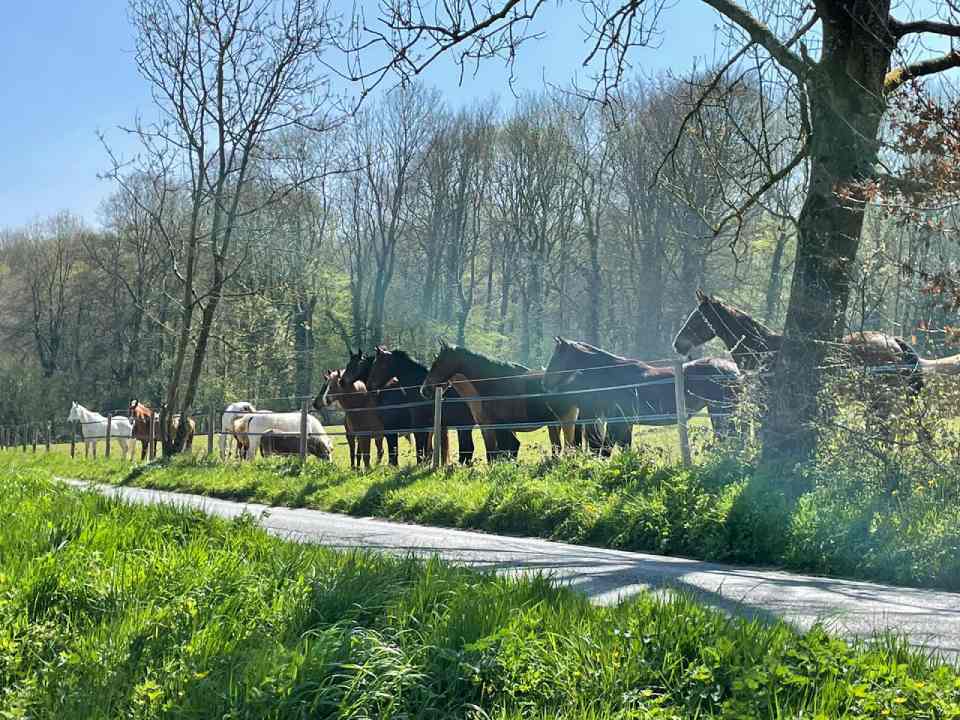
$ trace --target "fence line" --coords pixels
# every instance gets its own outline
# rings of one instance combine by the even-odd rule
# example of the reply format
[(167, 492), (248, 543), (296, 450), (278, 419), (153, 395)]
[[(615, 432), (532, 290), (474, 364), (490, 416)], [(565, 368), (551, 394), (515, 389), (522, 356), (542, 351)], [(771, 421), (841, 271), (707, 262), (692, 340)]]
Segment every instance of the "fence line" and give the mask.
[[(300, 433), (271, 433), (275, 436), (299, 436), (299, 456), (305, 460), (309, 440), (316, 437), (370, 437), (431, 432), (505, 430), (520, 431), (546, 428), (594, 425), (599, 422), (656, 425), (677, 424), (682, 461), (687, 464), (691, 461), (686, 423), (687, 419), (684, 361), (677, 359), (674, 363), (672, 375), (632, 383), (580, 389), (463, 397), (444, 397), (443, 390), (458, 382), (391, 387), (387, 389), (418, 389), (432, 387), (439, 390), (430, 400), (343, 409), (344, 413), (407, 409), (434, 405), (433, 425), (407, 428), (366, 431), (314, 433), (308, 431), (309, 401), (314, 395), (289, 397), (301, 400), (299, 409), (287, 411), (300, 414)], [(615, 417), (587, 418), (570, 421), (559, 420), (460, 425), (443, 425), (442, 408), (444, 404), (500, 401), (586, 395), (624, 390), (635, 390), (646, 386), (674, 384), (676, 412), (672, 413), (623, 414)], [(0, 427), (0, 449), (19, 448), (26, 453), (28, 444), (36, 454), (38, 444), (42, 444), (46, 452), (50, 452), (54, 433), (54, 423), (48, 421), (27, 423), (13, 427)], [(70, 453), (75, 456), (77, 429), (92, 424), (106, 423), (106, 435), (87, 440), (107, 440), (105, 456), (110, 457), (111, 439), (143, 441), (134, 435), (118, 437), (113, 431), (114, 411), (108, 411), (102, 419), (70, 423)], [(212, 406), (209, 413), (200, 412), (186, 413), (184, 417), (198, 419), (196, 434), (201, 434), (206, 422), (207, 452), (214, 452), (214, 436), (233, 436), (233, 432), (224, 430), (217, 421), (219, 412)], [(872, 366), (853, 366), (855, 370), (878, 375), (918, 370), (916, 364), (903, 363)], [(636, 367), (628, 362), (593, 368), (564, 370), (560, 373), (586, 372)], [(532, 372), (492, 378), (486, 378), (469, 381), (479, 385), (486, 381), (523, 378), (529, 379)], [(150, 422), (148, 443), (151, 460), (154, 454), (156, 422)], [(704, 380), (721, 383), (726, 376), (717, 373), (703, 376)], [(816, 369), (827, 371), (851, 366), (833, 363)], [(711, 413), (715, 417), (728, 417), (733, 413)], [(335, 393), (334, 398), (361, 393)], [(757, 375), (765, 376), (769, 373), (741, 373), (746, 376)], [(240, 435), (259, 436), (265, 433), (248, 433)], [(260, 410), (253, 414), (272, 412)], [(439, 462), (436, 452), (434, 462)]]

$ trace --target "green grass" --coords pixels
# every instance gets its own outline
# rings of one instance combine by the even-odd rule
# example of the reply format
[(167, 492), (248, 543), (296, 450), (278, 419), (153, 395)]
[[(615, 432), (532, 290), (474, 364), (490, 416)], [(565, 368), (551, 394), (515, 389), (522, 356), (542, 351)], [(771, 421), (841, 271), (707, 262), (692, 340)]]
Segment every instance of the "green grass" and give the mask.
[(960, 716), (960, 678), (953, 667), (938, 665), (889, 637), (867, 648), (835, 639), (819, 628), (800, 635), (784, 625), (729, 618), (684, 598), (638, 597), (613, 608), (593, 607), (581, 596), (538, 579), (505, 579), (443, 564), (293, 544), (266, 535), (248, 518), (227, 522), (168, 507), (134, 508), (92, 493), (83, 494), (47, 483), (38, 470), (7, 470), (0, 478), (0, 716), (7, 718), (264, 718), (592, 718), (596, 719), (735, 718), (944, 718)]
[(690, 470), (678, 466), (666, 454), (648, 451), (620, 453), (607, 462), (580, 455), (517, 463), (479, 464), (472, 468), (449, 467), (436, 471), (409, 465), (355, 473), (338, 463), (309, 462), (302, 469), (296, 461), (273, 459), (251, 463), (222, 462), (202, 454), (146, 465), (117, 461), (72, 459), (62, 453), (0, 452), (0, 472), (27, 467), (44, 474), (210, 495), (229, 499), (381, 517), (407, 522), (481, 530), (732, 563), (775, 565), (802, 572), (960, 591), (960, 459), (960, 433), (956, 443), (935, 454), (922, 446), (874, 455), (839, 442), (825, 443), (822, 457), (803, 469), (794, 480), (812, 491), (799, 496), (780, 476), (764, 475), (739, 455), (704, 451)]

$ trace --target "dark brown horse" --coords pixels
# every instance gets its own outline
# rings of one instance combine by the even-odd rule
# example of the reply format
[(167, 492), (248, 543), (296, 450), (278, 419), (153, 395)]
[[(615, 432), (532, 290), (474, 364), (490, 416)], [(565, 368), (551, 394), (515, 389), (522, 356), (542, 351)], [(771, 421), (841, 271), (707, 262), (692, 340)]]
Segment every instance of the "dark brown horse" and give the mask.
[[(674, 340), (674, 349), (683, 356), (715, 337), (720, 339), (728, 349), (740, 369), (746, 371), (770, 368), (782, 345), (783, 336), (771, 330), (742, 311), (716, 298), (707, 295), (701, 290), (697, 290), (698, 305), (691, 313)], [(890, 366), (892, 373), (883, 373), (901, 378), (914, 390), (919, 391), (922, 387), (921, 360), (915, 350), (903, 339), (880, 332), (865, 331), (848, 334), (842, 338), (837, 349), (842, 358), (870, 368)]]
[(377, 412), (377, 403), (375, 395), (367, 391), (365, 384), (359, 380), (349, 385), (342, 381), (344, 370), (331, 370), (324, 373), (325, 381), (322, 389), (315, 399), (313, 405), (318, 410), (338, 407), (346, 413), (344, 423), (350, 454), (351, 468), (360, 469), (361, 462), (367, 470), (371, 467), (371, 442), (375, 442), (377, 450), (377, 462), (382, 464), (383, 452), (383, 424)]
[[(146, 460), (151, 433), (150, 426), (153, 424), (154, 454), (157, 444), (161, 438), (159, 423), (159, 415), (148, 406), (136, 400), (132, 400), (129, 405), (129, 418), (133, 427), (131, 436), (142, 444), (141, 460)], [(187, 435), (184, 446), (188, 451), (192, 449), (193, 438), (196, 430), (196, 423), (188, 417), (187, 424)], [(179, 427), (180, 415), (176, 415), (171, 418), (171, 431), (175, 434)]]
[[(427, 368), (402, 350), (377, 347), (369, 378), (370, 387), (386, 395), (391, 404), (407, 405), (410, 419), (407, 427), (432, 429), (434, 409), (431, 402), (425, 400), (420, 391), (428, 372)], [(458, 402), (460, 395), (456, 389), (451, 389), (442, 408), (441, 420), (442, 426), (441, 440), (443, 457), (445, 462), (448, 454), (447, 427), (458, 428), (459, 462), (466, 465), (473, 461), (474, 449), (472, 428), (478, 422), (464, 402)], [(492, 432), (493, 445), (487, 445), (487, 461), (498, 458), (498, 448), (515, 454), (520, 445), (510, 430), (496, 430)], [(418, 462), (427, 460), (432, 449), (432, 433), (414, 433), (418, 451)], [(390, 382), (395, 382), (397, 388), (392, 390)], [(384, 401), (381, 407), (387, 407), (388, 403)]]
[[(771, 330), (742, 311), (698, 289), (697, 294), (698, 305), (691, 313), (674, 340), (674, 349), (684, 356), (715, 337), (723, 342), (742, 371), (770, 370), (783, 342), (783, 336)], [(911, 346), (903, 339), (880, 332), (866, 331), (845, 335), (830, 354), (839, 362), (848, 366), (865, 368), (876, 374), (879, 385), (897, 390), (900, 394), (915, 395), (921, 391), (924, 385), (922, 360)], [(885, 420), (891, 413), (889, 394), (869, 393), (868, 401), (873, 415)]]
[[(586, 343), (556, 337), (554, 350), (543, 379), (543, 387), (549, 392), (566, 392), (581, 405), (581, 414), (602, 419), (613, 418), (612, 425), (668, 425), (677, 423), (675, 376), (673, 367), (657, 367), (635, 359), (619, 356)], [(731, 411), (736, 401), (740, 383), (740, 374), (734, 362), (717, 358), (705, 358), (683, 364), (687, 414), (695, 414), (706, 406), (715, 432), (720, 437), (729, 433)], [(629, 447), (629, 432), (624, 443), (622, 431), (610, 437), (609, 443)]]
[[(523, 397), (543, 394), (542, 381), (543, 374), (516, 363), (494, 360), (476, 352), (441, 341), (441, 350), (422, 383), (421, 394), (432, 397), (434, 387), (450, 383), (465, 401), (478, 425), (485, 426), (498, 424), (513, 425), (515, 433), (535, 430), (549, 423), (561, 422), (565, 443), (571, 447), (574, 443), (574, 429), (577, 418), (577, 406), (566, 397)], [(488, 452), (493, 448), (498, 458), (516, 458), (520, 447), (504, 447), (500, 436), (491, 429), (482, 429)], [(561, 426), (547, 425), (553, 451), (557, 454), (561, 448)]]

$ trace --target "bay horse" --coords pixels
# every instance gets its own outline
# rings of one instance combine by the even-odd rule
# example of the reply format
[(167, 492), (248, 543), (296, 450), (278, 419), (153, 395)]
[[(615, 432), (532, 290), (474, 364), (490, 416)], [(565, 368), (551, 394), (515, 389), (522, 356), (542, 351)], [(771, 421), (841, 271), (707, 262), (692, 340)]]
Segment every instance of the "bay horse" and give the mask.
[(392, 407), (406, 405), (407, 399), (402, 391), (400, 391), (394, 378), (388, 379), (386, 386), (375, 393), (369, 382), (370, 374), (375, 358), (359, 350), (355, 353), (351, 350), (348, 362), (341, 376), (341, 383), (348, 386), (360, 381), (376, 399), (377, 405), (376, 411), (384, 430), (389, 464), (395, 466), (399, 465), (399, 439), (401, 435), (409, 436), (412, 425), (409, 409), (405, 407)]
[[(694, 349), (716, 337), (725, 345), (741, 371), (760, 371), (762, 376), (771, 369), (783, 343), (783, 336), (773, 331), (743, 311), (697, 289), (697, 306), (690, 314), (673, 341), (675, 350), (682, 355), (687, 355)], [(924, 387), (924, 362), (911, 345), (901, 338), (874, 331), (862, 331), (846, 335), (841, 339), (838, 350), (843, 361), (878, 372), (889, 366), (891, 372), (882, 373), (879, 382), (896, 387), (905, 387), (908, 395), (917, 395)], [(887, 400), (870, 396), (869, 403), (872, 414), (884, 421), (892, 411)], [(927, 431), (921, 429), (921, 435), (928, 435)]]
[(371, 440), (376, 443), (378, 464), (382, 463), (384, 428), (383, 423), (376, 410), (377, 404), (375, 395), (367, 391), (365, 384), (359, 380), (349, 385), (342, 380), (345, 370), (329, 370), (324, 373), (324, 384), (313, 403), (313, 407), (318, 410), (338, 408), (344, 411), (345, 415), (344, 423), (350, 455), (351, 469), (359, 469), (361, 461), (367, 470), (371, 465)]
[[(418, 462), (429, 460), (432, 451), (434, 415), (432, 403), (423, 401), (426, 396), (421, 394), (422, 385), (428, 374), (428, 369), (401, 349), (388, 350), (380, 345), (376, 349), (370, 371), (368, 387), (382, 392), (394, 378), (399, 389), (394, 391), (393, 400), (401, 399), (403, 404), (418, 403), (409, 407), (410, 428), (426, 428), (425, 432), (414, 432)], [(448, 396), (451, 402), (444, 403), (441, 410), (441, 421), (442, 431), (440, 440), (443, 458), (446, 463), (449, 450), (446, 427), (457, 427), (460, 465), (472, 463), (475, 448), (471, 431), (477, 420), (465, 403), (456, 402), (462, 394), (454, 390)], [(496, 431), (493, 436), (495, 443), (502, 443), (504, 448), (519, 448), (519, 444), (509, 431)], [(495, 453), (491, 455), (488, 444), (488, 460), (497, 457)]]
[(85, 457), (89, 456), (91, 449), (94, 459), (97, 454), (97, 440), (107, 438), (107, 428), (109, 423), (111, 440), (115, 438), (120, 444), (123, 458), (125, 461), (128, 453), (133, 450), (129, 446), (132, 430), (132, 426), (128, 418), (121, 415), (108, 418), (98, 413), (89, 410), (80, 404), (73, 402), (66, 421), (80, 423), (81, 431), (85, 446)]
[[(543, 388), (549, 392), (565, 392), (586, 391), (572, 396), (590, 416), (600, 418), (627, 418), (613, 422), (630, 428), (634, 424), (659, 426), (677, 424), (677, 412), (674, 368), (653, 366), (636, 359), (620, 356), (584, 342), (569, 340), (556, 336), (554, 350), (543, 378)], [(736, 401), (741, 380), (739, 370), (733, 362), (719, 358), (704, 358), (683, 364), (686, 409), (689, 416), (707, 408), (715, 435), (719, 437), (727, 435), (731, 428), (730, 412)], [(614, 435), (609, 444), (629, 447), (629, 431), (624, 442), (619, 439), (624, 434)]]
[[(532, 431), (547, 425), (553, 454), (558, 454), (562, 450), (561, 437), (567, 446), (574, 446), (575, 428), (579, 408), (566, 396), (543, 397), (542, 374), (518, 363), (495, 360), (461, 346), (453, 345), (441, 340), (439, 353), (421, 384), (421, 395), (431, 397), (435, 387), (449, 383), (466, 402), (477, 424), (482, 426), (515, 424), (511, 433)], [(519, 451), (519, 442), (514, 446), (503, 446), (500, 435), (490, 429), (483, 429), (482, 433), (489, 453), (492, 447), (496, 457), (516, 459)], [(540, 397), (510, 397), (527, 395)]]
[[(159, 414), (154, 412), (150, 407), (136, 400), (132, 400), (129, 405), (128, 412), (129, 419), (132, 424), (132, 433), (133, 439), (141, 443), (141, 461), (146, 460), (150, 438), (150, 426), (153, 425), (154, 453), (156, 452), (156, 445), (161, 439), (159, 424)], [(183, 447), (192, 452), (193, 439), (196, 429), (196, 422), (191, 418), (187, 418), (186, 440)], [(181, 417), (178, 413), (171, 418), (171, 429), (174, 436), (179, 428)]]

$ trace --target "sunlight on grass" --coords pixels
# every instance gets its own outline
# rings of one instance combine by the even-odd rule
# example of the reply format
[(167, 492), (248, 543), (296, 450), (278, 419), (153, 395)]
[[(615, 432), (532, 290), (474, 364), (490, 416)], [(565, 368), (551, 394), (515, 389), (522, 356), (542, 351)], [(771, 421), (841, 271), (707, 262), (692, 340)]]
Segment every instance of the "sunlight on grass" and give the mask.
[(952, 668), (939, 666), (890, 637), (869, 648), (834, 639), (819, 628), (800, 635), (784, 625), (732, 619), (681, 596), (666, 600), (641, 595), (614, 608), (593, 607), (585, 598), (536, 578), (507, 579), (446, 565), (358, 552), (345, 553), (272, 539), (247, 517), (229, 522), (163, 506), (133, 508), (93, 493), (81, 493), (38, 480), (39, 471), (6, 469), (2, 480), (5, 502), (0, 505), (0, 716), (41, 718), (134, 717), (571, 718), (891, 718), (954, 717), (960, 710), (960, 679)]

